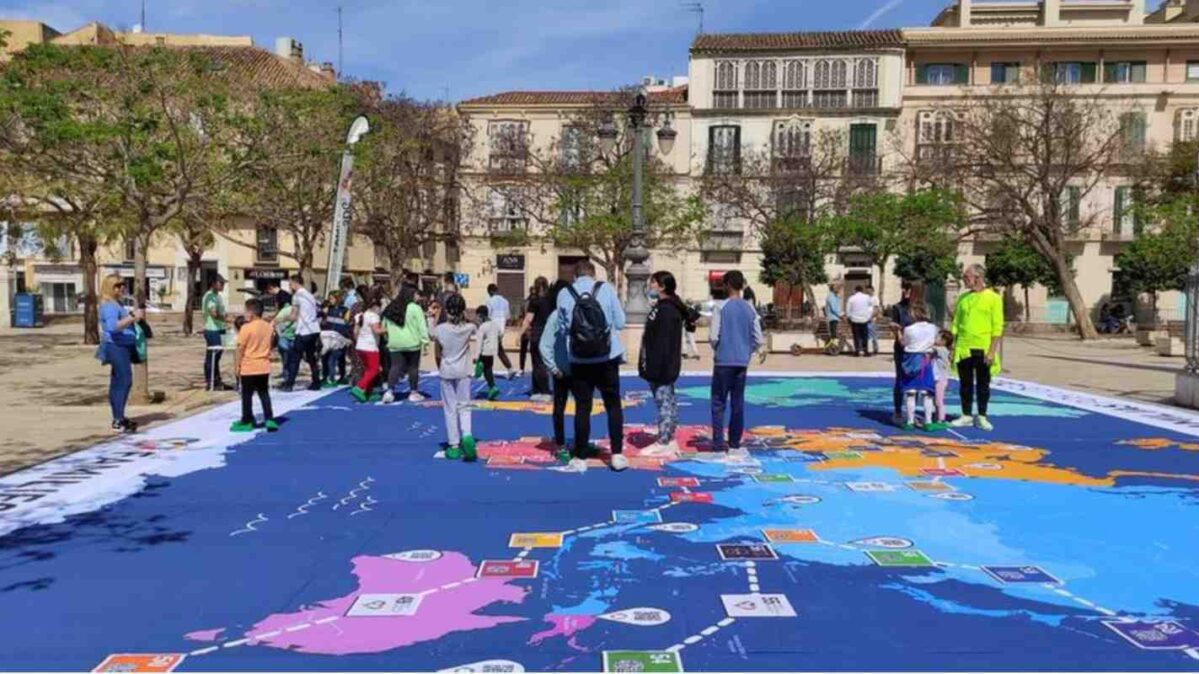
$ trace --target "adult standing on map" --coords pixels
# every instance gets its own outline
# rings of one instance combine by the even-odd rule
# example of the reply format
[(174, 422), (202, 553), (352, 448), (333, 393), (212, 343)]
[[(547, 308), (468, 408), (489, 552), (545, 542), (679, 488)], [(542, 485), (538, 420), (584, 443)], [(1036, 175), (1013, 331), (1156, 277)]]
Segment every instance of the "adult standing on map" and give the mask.
[(306, 288), (300, 275), (294, 275), (289, 280), (292, 293), (293, 314), (295, 323), (295, 342), (293, 348), (296, 352), (292, 358), (292, 367), (285, 375), (285, 380), (282, 388), (285, 392), (292, 390), (299, 368), (299, 362), (301, 358), (307, 361), (313, 379), (308, 390), (320, 390), (321, 385), (320, 366), (317, 354), (320, 347), (320, 326), (318, 318), (318, 304), (314, 295)]
[[(1004, 325), (1003, 301), (1000, 295), (986, 285), (985, 268), (977, 263), (966, 268), (962, 281), (969, 291), (958, 298), (951, 330), (954, 340), (952, 360), (956, 365), (960, 380), (962, 415), (951, 424), (956, 427), (974, 426), (981, 430), (989, 431), (994, 428), (987, 418), (991, 378), (1001, 370), (998, 350), (1002, 340)], [(978, 415), (973, 416), (973, 403), (977, 399)]]
[(222, 381), (220, 366), (226, 322), (226, 306), (223, 296), (226, 280), (218, 274), (211, 282), (208, 290), (202, 298), (201, 305), (204, 318), (204, 337), (206, 348), (204, 367), (205, 382), (207, 390), (232, 390), (233, 386), (225, 385)]
[(550, 374), (545, 361), (541, 354), (540, 342), (550, 316), (555, 310), (556, 298), (550, 291), (548, 280), (540, 275), (534, 282), (534, 290), (528, 303), (524, 327), (530, 346), (532, 362), (532, 393), (531, 400), (535, 402), (548, 402), (552, 399), (550, 385)]
[(895, 374), (895, 381), (893, 389), (893, 422), (897, 425), (902, 425), (905, 420), (903, 407), (904, 397), (901, 385), (904, 350), (902, 339), (904, 329), (914, 322), (912, 314), (916, 309), (925, 310), (924, 289), (923, 284), (918, 281), (910, 282), (906, 281), (902, 283), (901, 300), (889, 309), (888, 316), (894, 332), (893, 355)]
[(612, 285), (595, 280), (595, 265), (589, 260), (583, 260), (576, 264), (576, 280), (556, 297), (560, 324), (567, 335), (572, 374), (572, 393), (576, 407), (575, 418), (574, 461), (585, 461), (590, 453), (590, 426), (594, 392), (599, 389), (607, 417), (609, 437), (612, 455), (611, 468), (616, 471), (626, 470), (629, 462), (623, 455), (623, 418), (619, 368), (624, 356), (624, 348), (619, 335), (626, 325), (626, 314)]
[(504, 337), (511, 310), (510, 303), (499, 291), (498, 285), (493, 283), (487, 286), (488, 299), (485, 303), (488, 309), (489, 320), (497, 326), (499, 335), (497, 349), (497, 357), (507, 370), (507, 379), (512, 380), (516, 374), (511, 361), (504, 348)]
[(669, 271), (658, 271), (651, 276), (648, 295), (653, 305), (647, 317), (641, 345), (638, 368), (640, 376), (649, 384), (658, 412), (658, 434), (656, 443), (642, 450), (642, 456), (677, 457), (679, 452), (675, 437), (679, 416), (675, 385), (681, 371), (683, 333), (689, 310), (677, 296), (677, 281)]

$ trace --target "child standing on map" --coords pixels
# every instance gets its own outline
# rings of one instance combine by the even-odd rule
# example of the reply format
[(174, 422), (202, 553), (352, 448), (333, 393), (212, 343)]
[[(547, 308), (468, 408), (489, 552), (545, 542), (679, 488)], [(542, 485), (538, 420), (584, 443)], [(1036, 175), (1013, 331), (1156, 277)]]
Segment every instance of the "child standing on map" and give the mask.
[[(709, 337), (714, 351), (714, 366), (711, 388), (712, 441), (714, 451), (724, 450), (733, 455), (747, 453), (741, 444), (745, 424), (744, 413), (744, 400), (748, 367), (751, 357), (765, 344), (759, 316), (751, 304), (742, 298), (746, 278), (740, 271), (732, 270), (723, 276), (729, 299), (713, 308)], [(729, 409), (728, 444), (725, 444), (725, 409)]]
[(933, 365), (935, 384), (936, 422), (927, 426), (925, 430), (936, 431), (941, 431), (948, 428), (945, 398), (949, 380), (953, 336), (948, 330), (941, 330), (934, 348)]
[(455, 293), (446, 298), (445, 307), (447, 321), (436, 326), (431, 336), (441, 352), (439, 370), (448, 444), (445, 454), (446, 459), (456, 460), (475, 461), (477, 457), (476, 442), (471, 433), (471, 387), (472, 373), (471, 340), (477, 330), (475, 324), (465, 321), (466, 303), (461, 295)]
[(255, 420), (253, 413), (253, 396), (257, 392), (263, 412), (265, 429), (269, 432), (276, 432), (279, 427), (273, 416), (269, 389), (270, 357), (273, 329), (270, 323), (262, 320), (262, 303), (256, 299), (248, 299), (245, 304), (245, 322), (239, 330), (237, 343), (238, 369), (241, 384), (242, 416), (240, 421), (232, 425), (231, 432), (249, 432), (254, 430)]
[(915, 426), (915, 412), (918, 401), (923, 405), (925, 429), (931, 430), (933, 405), (930, 399), (935, 390), (934, 361), (934, 351), (938, 335), (937, 327), (929, 322), (926, 310), (921, 305), (910, 308), (912, 324), (903, 329), (902, 337), (903, 357), (900, 382), (905, 398), (905, 417), (904, 430), (912, 430)]
[(494, 362), (499, 350), (499, 346), (503, 328), (499, 322), (491, 320), (489, 307), (482, 305), (476, 309), (476, 320), (479, 325), (478, 331), (479, 355), (475, 371), (475, 377), (484, 377), (488, 387), (485, 395), (488, 400), (496, 400), (499, 396), (499, 391), (495, 383), (494, 370)]

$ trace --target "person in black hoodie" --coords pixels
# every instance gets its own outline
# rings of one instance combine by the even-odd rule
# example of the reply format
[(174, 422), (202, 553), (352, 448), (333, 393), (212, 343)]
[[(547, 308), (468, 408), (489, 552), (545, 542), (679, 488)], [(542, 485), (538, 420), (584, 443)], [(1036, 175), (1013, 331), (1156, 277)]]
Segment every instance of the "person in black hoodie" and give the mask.
[(688, 307), (677, 297), (677, 282), (670, 272), (660, 271), (652, 275), (649, 285), (649, 295), (654, 304), (648, 316), (640, 350), (639, 375), (650, 385), (658, 412), (658, 441), (642, 451), (641, 456), (673, 457), (678, 455), (679, 448), (674, 438), (678, 423), (678, 407), (675, 386), (681, 371), (683, 329), (688, 317)]

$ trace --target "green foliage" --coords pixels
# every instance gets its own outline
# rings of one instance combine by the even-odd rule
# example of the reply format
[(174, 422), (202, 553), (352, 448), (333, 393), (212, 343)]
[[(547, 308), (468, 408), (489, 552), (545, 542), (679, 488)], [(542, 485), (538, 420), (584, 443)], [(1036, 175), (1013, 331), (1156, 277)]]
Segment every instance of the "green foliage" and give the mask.
[(765, 227), (761, 234), (762, 264), (760, 281), (771, 286), (781, 283), (800, 288), (827, 282), (828, 278), (825, 266), (825, 257), (833, 251), (832, 239), (822, 223), (808, 223), (798, 217), (789, 220), (777, 221)]
[(1027, 289), (1040, 284), (1048, 289), (1052, 295), (1060, 291), (1056, 273), (1046, 259), (1030, 245), (1019, 239), (1010, 237), (1005, 239), (997, 250), (986, 256), (987, 284), (1000, 287), (1011, 288), (1018, 286)]
[(1199, 227), (1195, 223), (1194, 197), (1188, 196), (1168, 201), (1154, 208), (1153, 213), (1161, 224), (1157, 231), (1141, 234), (1123, 249), (1115, 258), (1115, 263), (1123, 279), (1133, 291), (1155, 294), (1165, 290), (1183, 290), (1189, 268), (1195, 257), (1199, 240)]

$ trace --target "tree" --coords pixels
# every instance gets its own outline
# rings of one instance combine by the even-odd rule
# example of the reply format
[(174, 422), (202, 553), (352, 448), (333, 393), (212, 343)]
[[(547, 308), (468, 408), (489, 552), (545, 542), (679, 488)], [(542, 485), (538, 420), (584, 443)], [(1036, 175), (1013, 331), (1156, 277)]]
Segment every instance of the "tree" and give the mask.
[(467, 125), (445, 107), (398, 97), (380, 101), (371, 108), (372, 131), (358, 144), (354, 188), (355, 229), (372, 241), (376, 250), (386, 254), (394, 287), (399, 287), (404, 266), (431, 244), (456, 242), (459, 236), (457, 218), (461, 158), (467, 150), (470, 138)]
[(315, 254), (333, 217), (340, 159), (345, 148), (346, 134), (359, 106), (349, 90), (340, 88), (318, 89), (294, 89), (265, 90), (254, 99), (252, 112), (244, 121), (241, 139), (254, 166), (255, 179), (248, 184), (244, 212), (258, 224), (290, 235), (293, 245), (292, 251), (280, 247), (279, 254), (296, 260), (302, 276), (311, 279)]
[[(828, 281), (824, 258), (835, 250), (834, 242), (820, 222), (808, 222), (798, 217), (773, 222), (763, 229), (760, 238), (763, 258), (760, 280), (771, 286), (784, 284), (791, 288), (800, 288), (806, 300), (811, 294), (811, 287)], [(792, 304), (789, 300), (786, 304), (786, 320), (792, 319)], [(814, 300), (809, 300), (814, 308)]]
[(1161, 225), (1156, 231), (1141, 234), (1116, 255), (1115, 264), (1121, 277), (1134, 292), (1150, 294), (1153, 322), (1157, 321), (1157, 296), (1159, 292), (1169, 290), (1184, 290), (1189, 269), (1194, 260), (1199, 233), (1199, 228), (1194, 221), (1195, 196), (1188, 195), (1161, 204), (1152, 209)]
[(1094, 214), (1083, 218), (1076, 206), (1105, 179), (1137, 161), (1143, 142), (1143, 120), (1135, 110), (1120, 115), (1103, 93), (1061, 82), (1053, 71), (1027, 85), (1005, 85), (1003, 97), (991, 93), (968, 99), (956, 115), (954, 125), (959, 160), (953, 169), (982, 229), (996, 233), (1014, 235), (1028, 243), (1051, 267), (1072, 311), (1082, 340), (1098, 337), (1066, 254), (1066, 243), (1073, 235), (1090, 227)]
[(1043, 256), (1023, 240), (1013, 237), (1007, 237), (995, 252), (988, 254), (986, 258), (987, 284), (1011, 290), (1018, 286), (1022, 288), (1024, 301), (1024, 322), (1031, 322), (1031, 313), (1029, 291), (1032, 286), (1041, 285), (1051, 289), (1059, 288), (1054, 269)]

